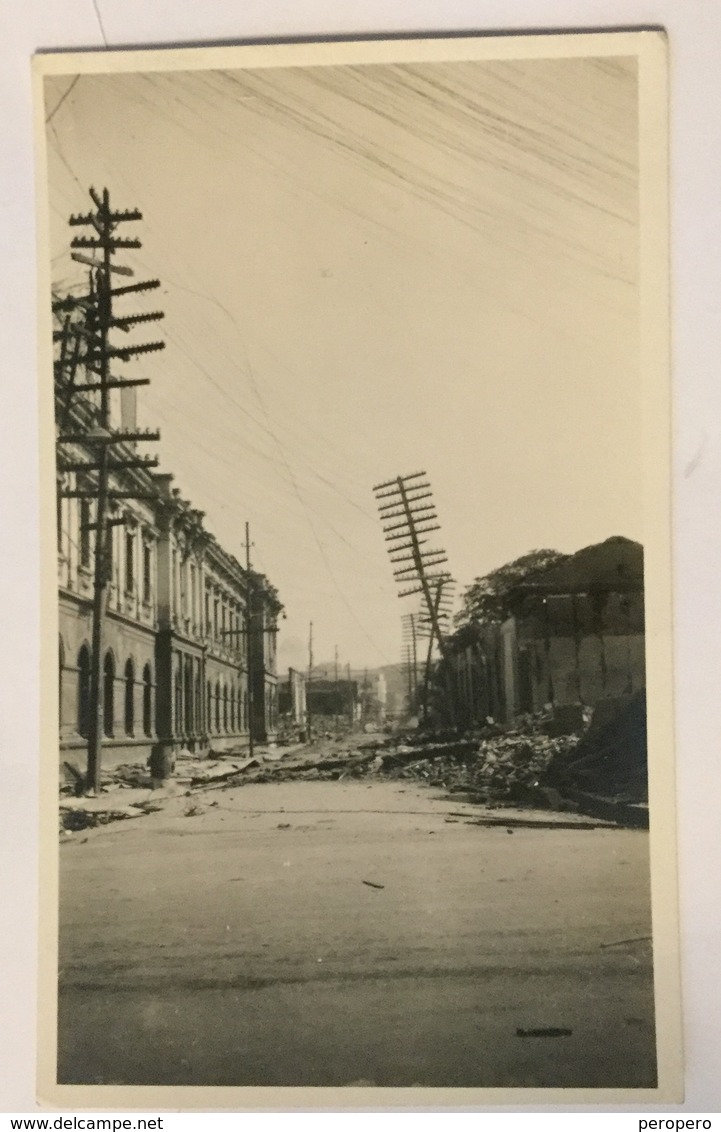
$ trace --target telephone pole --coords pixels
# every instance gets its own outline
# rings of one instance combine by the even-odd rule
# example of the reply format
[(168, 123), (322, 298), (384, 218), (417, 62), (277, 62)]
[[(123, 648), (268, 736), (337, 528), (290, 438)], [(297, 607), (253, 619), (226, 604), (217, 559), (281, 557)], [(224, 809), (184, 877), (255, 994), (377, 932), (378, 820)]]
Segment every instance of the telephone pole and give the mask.
[(404, 615), (402, 622), (403, 628), (403, 642), (407, 647), (409, 659), (409, 669), (411, 673), (410, 690), (412, 711), (417, 707), (417, 653), (418, 619), (416, 614), (410, 613)]
[[(75, 349), (66, 368), (69, 318), (65, 322), (61, 336), (60, 380), (67, 379), (65, 409), (60, 421), (61, 433), (58, 437), (58, 471), (94, 479), (92, 486), (62, 490), (62, 495), (69, 498), (86, 498), (96, 501), (95, 521), (85, 526), (95, 531), (86, 790), (99, 792), (101, 784), (101, 756), (104, 727), (103, 664), (104, 627), (107, 605), (107, 591), (112, 568), (112, 527), (124, 525), (125, 519), (109, 516), (118, 499), (156, 499), (154, 494), (112, 489), (111, 478), (114, 472), (132, 469), (147, 469), (157, 466), (157, 458), (110, 456), (114, 446), (159, 439), (159, 433), (143, 431), (116, 431), (112, 429), (110, 390), (149, 385), (149, 379), (127, 379), (110, 375), (111, 361), (129, 362), (138, 356), (165, 348), (163, 341), (120, 347), (112, 346), (111, 331), (129, 332), (134, 325), (164, 318), (163, 311), (120, 317), (115, 314), (114, 300), (121, 296), (159, 288), (159, 280), (113, 288), (112, 274), (132, 276), (134, 271), (112, 261), (117, 250), (141, 248), (140, 240), (119, 238), (115, 233), (121, 223), (143, 220), (139, 210), (112, 211), (107, 188), (100, 195), (92, 188), (88, 191), (95, 207), (89, 214), (70, 217), (69, 225), (92, 228), (92, 235), (73, 237), (70, 248), (90, 250), (91, 256), (75, 249), (70, 257), (90, 268), (88, 295), (78, 297), (69, 296), (52, 304), (57, 313), (83, 312), (76, 333)], [(94, 425), (86, 432), (63, 434), (75, 393), (98, 395)], [(89, 461), (62, 456), (65, 445), (81, 445), (95, 454)], [(84, 366), (88, 380), (79, 384), (76, 380), (79, 363)], [(81, 360), (79, 341), (84, 339), (85, 345)]]
[(352, 731), (354, 724), (354, 699), (351, 675), (351, 667), (349, 662), (346, 669), (347, 673), (349, 714), (349, 726)]
[(339, 693), (338, 670), (338, 646), (335, 644), (334, 661), (334, 733), (337, 733), (338, 725), (338, 701)]
[[(421, 593), (424, 605), (424, 614), (430, 627), (432, 648), (433, 640), (437, 643), (442, 660), (448, 659), (446, 675), (446, 696), (448, 715), (452, 725), (455, 721), (455, 692), (441, 613), (436, 603), (435, 583), (442, 585), (451, 578), (447, 571), (438, 571), (448, 560), (444, 549), (426, 549), (426, 534), (440, 530), (431, 488), (424, 472), (415, 472), (374, 486), (373, 490), (377, 500), (385, 537), (392, 563), (400, 566), (393, 574), (399, 585), (410, 584), (411, 588), (400, 590), (399, 598)], [(409, 645), (408, 662), (410, 674), (411, 660)]]
[(400, 590), (399, 598), (421, 593), (434, 635), (441, 653), (445, 652), (444, 634), (434, 605), (432, 583), (448, 576), (446, 572), (433, 572), (448, 561), (445, 549), (424, 549), (427, 539), (422, 536), (440, 529), (426, 472), (417, 472), (376, 485), (373, 490), (377, 500), (385, 537), (392, 563), (400, 567), (393, 572), (398, 585), (410, 584), (412, 588)]

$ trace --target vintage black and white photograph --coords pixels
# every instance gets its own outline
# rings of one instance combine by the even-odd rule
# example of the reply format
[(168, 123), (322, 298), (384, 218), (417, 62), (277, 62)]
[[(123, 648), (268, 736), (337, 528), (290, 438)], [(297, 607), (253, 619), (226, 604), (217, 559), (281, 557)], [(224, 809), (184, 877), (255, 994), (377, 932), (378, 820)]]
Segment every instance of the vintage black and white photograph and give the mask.
[(668, 531), (664, 38), (655, 32), (45, 56), (38, 58), (43, 356), (40, 378), (48, 507), (46, 632), (51, 638), (43, 770), (49, 830), (42, 889), (47, 945), (41, 993), (41, 1060), (51, 1096), (131, 1097), (134, 1087), (228, 1099), (233, 1089), (343, 1089), (360, 1104), (376, 1090), (471, 1090), (470, 1096), (673, 1097), (678, 1071)]

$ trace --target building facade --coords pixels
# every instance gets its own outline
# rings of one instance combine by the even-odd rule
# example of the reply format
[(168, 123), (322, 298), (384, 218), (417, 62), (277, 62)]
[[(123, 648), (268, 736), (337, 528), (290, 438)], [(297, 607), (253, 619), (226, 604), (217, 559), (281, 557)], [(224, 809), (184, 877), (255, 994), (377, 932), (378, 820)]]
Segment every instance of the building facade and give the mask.
[[(248, 571), (204, 528), (203, 513), (193, 508), (172, 485), (172, 476), (121, 465), (138, 461), (137, 445), (114, 445), (110, 488), (118, 497), (109, 536), (109, 572), (101, 670), (104, 725), (102, 766), (147, 760), (156, 745), (199, 752), (245, 747), (251, 730), (259, 742), (272, 737), (278, 720), (275, 664), (277, 623), (281, 607), (276, 591), (262, 575)], [(63, 444), (58, 461), (59, 676), (60, 757), (84, 772), (89, 722), (95, 545), (93, 475), (76, 469), (97, 459), (97, 444), (93, 442), (94, 408), (90, 400), (74, 397), (71, 409), (60, 400), (57, 418), (63, 421), (63, 433), (79, 437), (77, 443)]]

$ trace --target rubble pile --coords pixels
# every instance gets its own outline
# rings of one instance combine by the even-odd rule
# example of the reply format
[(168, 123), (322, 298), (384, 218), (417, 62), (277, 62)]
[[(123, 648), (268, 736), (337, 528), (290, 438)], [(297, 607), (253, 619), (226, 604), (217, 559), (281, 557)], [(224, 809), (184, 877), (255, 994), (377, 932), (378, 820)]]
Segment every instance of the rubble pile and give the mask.
[(59, 820), (59, 827), (61, 834), (74, 833), (119, 821), (142, 817), (145, 813), (153, 812), (154, 807), (132, 805), (127, 807), (119, 806), (111, 806), (101, 809), (91, 809), (80, 806), (66, 805), (60, 807)]
[(149, 788), (151, 781), (150, 771), (145, 763), (122, 764), (103, 771), (102, 780), (104, 786), (126, 788)]
[(571, 710), (552, 709), (518, 720), (514, 729), (504, 729), (489, 718), (483, 727), (464, 733), (410, 731), (352, 737), (283, 749), (274, 743), (251, 757), (240, 751), (212, 751), (204, 756), (180, 750), (172, 777), (166, 783), (153, 778), (147, 765), (127, 764), (105, 771), (100, 795), (82, 794), (83, 782), (78, 769), (67, 765), (61, 791), (61, 829), (66, 833), (147, 813), (158, 807), (153, 791), (162, 786), (164, 797), (252, 784), (294, 781), (337, 781), (370, 777), (416, 780), (488, 807), (518, 806), (560, 811), (581, 810), (609, 820), (639, 825), (647, 824), (646, 714), (644, 693), (600, 702), (592, 711), (574, 704)]
[(543, 729), (544, 720), (538, 717), (525, 727), (505, 732), (500, 731), (485, 738), (432, 746), (409, 748), (405, 746), (378, 756), (373, 770), (387, 777), (418, 779), (433, 786), (446, 788), (453, 793), (467, 793), (473, 800), (490, 804), (521, 803), (549, 808), (564, 808), (559, 792), (546, 784), (547, 769), (552, 760), (566, 754), (578, 745), (578, 735), (550, 737)]

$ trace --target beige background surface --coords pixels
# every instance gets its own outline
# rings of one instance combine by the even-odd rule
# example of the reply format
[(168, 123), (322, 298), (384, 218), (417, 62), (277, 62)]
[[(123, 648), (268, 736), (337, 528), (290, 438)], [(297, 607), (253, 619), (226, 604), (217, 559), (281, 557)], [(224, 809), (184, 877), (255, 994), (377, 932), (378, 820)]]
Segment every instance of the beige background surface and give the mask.
[[(697, 847), (700, 841), (704, 866), (709, 862), (709, 857), (714, 848), (712, 825), (703, 825), (703, 808), (704, 800), (711, 804), (714, 783), (713, 774), (715, 765), (712, 761), (713, 750), (709, 742), (707, 729), (705, 744), (702, 728), (713, 724), (713, 701), (709, 694), (711, 686), (703, 668), (694, 667), (694, 662), (698, 663), (700, 651), (702, 662), (704, 658), (703, 646), (706, 621), (699, 618), (694, 625), (693, 614), (690, 624), (694, 632), (684, 636), (684, 629), (688, 624), (681, 618), (680, 646), (682, 655), (687, 641), (689, 646), (694, 636), (696, 645), (693, 654), (689, 647), (684, 658), (686, 662), (685, 673), (689, 670), (696, 673), (695, 679), (681, 685), (681, 710), (679, 715), (681, 734), (683, 741), (685, 729), (686, 743), (681, 743), (681, 751), (690, 752), (687, 756), (691, 767), (681, 766), (681, 786), (686, 792), (686, 799), (695, 807), (694, 840)], [(19, 786), (14, 793), (19, 799), (12, 817), (16, 817), (18, 812), (24, 816), (26, 823), (32, 823), (33, 791), (33, 776), (32, 755), (36, 746), (33, 742), (32, 723), (28, 725), (27, 718), (33, 719), (33, 682), (34, 642), (29, 640), (23, 645), (18, 637), (11, 676), (20, 688), (27, 687), (26, 697), (19, 696), (20, 710), (25, 710), (26, 716), (11, 717), (7, 737), (7, 753), (10, 781), (14, 772)], [(704, 376), (692, 367), (687, 368), (686, 395), (691, 394), (696, 406), (696, 419), (689, 419), (688, 413), (680, 412), (680, 424), (679, 447), (686, 443), (686, 457), (684, 463), (688, 465), (688, 482), (694, 479), (702, 485), (694, 504), (694, 496), (690, 497), (689, 507), (701, 507), (698, 516), (699, 527), (704, 521), (704, 489), (709, 492), (713, 479), (713, 451), (715, 434), (709, 420), (701, 421), (698, 417), (698, 411), (704, 408), (699, 402), (704, 395), (704, 385), (698, 384), (694, 394), (694, 381), (700, 384)], [(703, 1066), (704, 1050), (712, 1055), (712, 1033), (708, 1023), (698, 1027), (699, 1017), (694, 1012), (694, 1003), (701, 1004), (702, 997), (706, 1007), (713, 998), (714, 988), (713, 983), (704, 985), (704, 959), (709, 957), (713, 943), (713, 925), (706, 920), (706, 932), (686, 932), (686, 952), (688, 960), (697, 964), (694, 978), (690, 982), (690, 998), (689, 1002), (692, 1020), (690, 1031), (689, 1053), (692, 1058), (690, 1065), (690, 1082), (697, 1088), (700, 1081), (703, 1096), (703, 1069), (700, 1078), (696, 1066)], [(718, 599), (718, 581), (714, 590), (714, 577), (712, 569), (712, 556), (708, 552), (713, 549), (714, 530), (706, 523), (704, 533), (706, 556), (694, 555), (694, 566), (688, 555), (693, 555), (693, 526), (697, 513), (686, 508), (686, 533), (679, 556), (679, 565), (688, 572), (693, 568), (700, 572), (704, 582), (703, 590), (706, 615), (714, 599), (714, 592)], [(9, 1108), (32, 1108), (33, 1087), (27, 1085), (28, 1080), (32, 1080), (32, 1063), (23, 1060), (32, 1044), (33, 1014), (26, 997), (27, 1007), (23, 1013), (24, 1021), (20, 1030), (20, 1037), (25, 1037), (25, 1044), (16, 1040), (7, 1056), (17, 1067), (16, 1079), (17, 1097), (25, 1096), (26, 1100), (7, 1104)], [(17, 612), (25, 612), (25, 626), (34, 622), (32, 612), (28, 612), (32, 594), (27, 592), (27, 587), (19, 584), (20, 578), (28, 578), (27, 556), (14, 559), (5, 564), (9, 568), (7, 584), (14, 585), (16, 593), (27, 595), (28, 604), (19, 606)], [(13, 952), (25, 961), (19, 964), (20, 978), (14, 980), (14, 985), (27, 995), (28, 981), (32, 981), (32, 964), (28, 962), (27, 931), (22, 952), (17, 946), (20, 935), (10, 936), (10, 960)], [(27, 470), (27, 480), (33, 480), (32, 442), (27, 452), (27, 433), (20, 448), (17, 444), (18, 428), (15, 432), (16, 442), (9, 450), (16, 465)], [(11, 500), (20, 506), (14, 525), (22, 531), (23, 526), (32, 531), (33, 515), (32, 495), (28, 493)], [(701, 722), (697, 722), (694, 742), (694, 727), (685, 711), (691, 711), (686, 706), (692, 696), (703, 695), (706, 688), (706, 707), (701, 716)], [(15, 413), (25, 414), (24, 422), (32, 422), (32, 391), (26, 402), (17, 398), (17, 389), (24, 386), (17, 382), (12, 388), (11, 403)], [(24, 911), (32, 913), (32, 857), (28, 860), (29, 868), (27, 887), (20, 887), (16, 908), (23, 911), (23, 895), (27, 892)], [(27, 235), (27, 201), (17, 201), (11, 192), (2, 199), (11, 201), (6, 207), (6, 218), (12, 218), (12, 205), (19, 209), (19, 214), (26, 217), (25, 229), (22, 225), (16, 235)], [(6, 857), (15, 868), (16, 873), (21, 858), (26, 856), (27, 838), (24, 842), (10, 841)], [(699, 777), (699, 770), (705, 772), (705, 797), (699, 797), (695, 789), (695, 784)], [(690, 867), (690, 876), (701, 863), (693, 851), (685, 862)], [(677, 340), (689, 352), (695, 348), (681, 330)], [(32, 351), (28, 351), (26, 341), (25, 362), (25, 375), (32, 371)], [(686, 232), (686, 239), (692, 247), (696, 232), (695, 225)], [(692, 130), (686, 136), (686, 144), (694, 144), (697, 134)], [(63, 41), (70, 43), (68, 23), (63, 30)], [(703, 302), (694, 308), (702, 318), (704, 314)], [(32, 534), (30, 539), (19, 541), (29, 547), (33, 545)], [(701, 894), (703, 895), (703, 881), (704, 872), (697, 872), (696, 877), (702, 880)], [(146, 31), (142, 38), (161, 38)], [(687, 889), (685, 908), (689, 908), (690, 889)], [(702, 822), (698, 822), (697, 809), (701, 804)], [(709, 652), (705, 651), (705, 664), (709, 667)], [(462, 26), (466, 21), (456, 18), (456, 26)], [(688, 318), (683, 325), (688, 329), (693, 329)], [(705, 1089), (711, 1088), (711, 1077), (706, 1083)], [(704, 233), (705, 241), (709, 240), (709, 231)], [(7, 387), (2, 391), (7, 395), (11, 390)], [(709, 947), (709, 953), (703, 954), (704, 947)], [(92, 42), (89, 32), (85, 42)], [(6, 413), (6, 424), (10, 419), (10, 414)], [(23, 797), (27, 806), (23, 813)], [(690, 1096), (686, 1105), (694, 1103)], [(625, 14), (628, 19), (628, 7), (625, 5)], [(696, 323), (696, 331), (703, 328)], [(9, 824), (11, 833), (17, 833)], [(42, 41), (36, 39), (32, 46)], [(17, 259), (10, 262), (17, 266)], [(693, 1107), (705, 1107), (698, 1103)], [(706, 1091), (705, 1097), (713, 1096)], [(267, 31), (278, 31), (275, 27)], [(185, 30), (184, 35), (193, 34)], [(706, 44), (710, 40), (706, 33)], [(696, 349), (698, 349), (698, 338), (696, 338)], [(600, 6), (593, 6), (597, 12)], [(3, 320), (3, 330), (7, 326)], [(24, 371), (20, 365), (18, 372)], [(7, 846), (3, 840), (3, 850)], [(20, 855), (20, 845), (24, 851)], [(690, 217), (687, 213), (687, 219), (690, 224)], [(16, 705), (19, 698), (15, 695)], [(29, 934), (32, 938), (32, 926)], [(692, 528), (688, 529), (689, 520)], [(685, 689), (690, 688), (690, 695)], [(710, 1100), (706, 1107), (711, 1107)], [(25, 684), (22, 678), (25, 673)], [(690, 778), (686, 777), (690, 770)], [(129, 39), (127, 35), (121, 38)], [(29, 673), (29, 688), (27, 684)], [(715, 771), (718, 776), (718, 766)]]

